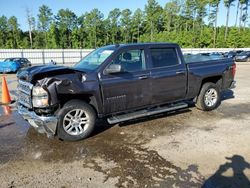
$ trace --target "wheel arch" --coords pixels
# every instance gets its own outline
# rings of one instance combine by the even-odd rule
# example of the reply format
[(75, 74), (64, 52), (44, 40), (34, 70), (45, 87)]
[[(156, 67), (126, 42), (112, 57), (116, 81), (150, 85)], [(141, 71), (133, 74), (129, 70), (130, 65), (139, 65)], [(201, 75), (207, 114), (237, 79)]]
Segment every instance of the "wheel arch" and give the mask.
[(201, 80), (201, 83), (199, 88), (198, 89), (197, 95), (193, 98), (194, 103), (195, 102), (197, 101), (197, 97), (198, 97), (204, 84), (207, 83), (211, 82), (212, 83), (217, 84), (220, 90), (221, 90), (222, 86), (222, 83), (223, 79), (222, 75), (216, 75), (214, 76), (206, 77)]
[(221, 89), (222, 85), (222, 75), (218, 75), (214, 76), (208, 77), (202, 79), (201, 84), (199, 90), (200, 93), (202, 86), (206, 83), (210, 82), (218, 85), (219, 89)]
[(95, 96), (90, 94), (62, 94), (58, 95), (58, 98), (60, 102), (60, 105), (62, 108), (65, 104), (66, 103), (71, 100), (80, 100), (85, 102), (89, 104), (93, 108), (97, 115), (100, 113), (100, 109), (99, 109), (97, 101)]

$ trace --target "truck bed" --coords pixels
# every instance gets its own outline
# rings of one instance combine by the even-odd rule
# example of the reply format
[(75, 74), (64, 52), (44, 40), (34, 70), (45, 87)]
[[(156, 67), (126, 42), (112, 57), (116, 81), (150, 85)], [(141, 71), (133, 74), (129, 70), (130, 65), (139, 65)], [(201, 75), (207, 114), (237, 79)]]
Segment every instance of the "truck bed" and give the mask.
[(197, 61), (186, 63), (187, 68), (188, 72), (188, 80), (187, 84), (188, 84), (187, 98), (193, 98), (199, 92), (203, 79), (212, 77), (216, 78), (217, 77), (221, 77), (222, 82), (221, 85), (221, 89), (223, 90), (230, 87), (231, 83), (233, 82), (233, 78), (232, 71), (229, 71), (235, 62), (231, 59), (218, 59), (216, 60)]

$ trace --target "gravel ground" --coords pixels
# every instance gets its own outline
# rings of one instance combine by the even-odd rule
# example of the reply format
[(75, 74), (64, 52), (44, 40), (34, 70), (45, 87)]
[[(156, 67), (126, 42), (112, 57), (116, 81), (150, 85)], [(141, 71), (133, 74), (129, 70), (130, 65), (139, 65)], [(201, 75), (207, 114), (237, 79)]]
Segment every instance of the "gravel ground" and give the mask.
[[(250, 94), (249, 79), (250, 65), (238, 63), (236, 76), (237, 86), (233, 91), (229, 90), (223, 93), (223, 101), (219, 108), (210, 112), (204, 112), (197, 110), (194, 106), (177, 112), (168, 113), (128, 122), (113, 126), (100, 122), (94, 134), (88, 139), (77, 142), (67, 142), (56, 139), (48, 139), (45, 135), (39, 134), (24, 121), (17, 113), (13, 104), (11, 115), (5, 115), (3, 106), (0, 112), (0, 177), (1, 187), (122, 187), (203, 187), (207, 188), (214, 187), (250, 187), (250, 115)], [(16, 99), (16, 76), (8, 73), (7, 78), (12, 97)]]

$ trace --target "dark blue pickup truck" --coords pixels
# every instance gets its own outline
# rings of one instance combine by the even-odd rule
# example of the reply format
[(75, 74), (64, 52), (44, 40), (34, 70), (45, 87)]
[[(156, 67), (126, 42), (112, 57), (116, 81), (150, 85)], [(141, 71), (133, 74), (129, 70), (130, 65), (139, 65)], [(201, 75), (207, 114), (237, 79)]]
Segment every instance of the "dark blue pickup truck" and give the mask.
[(236, 66), (232, 59), (222, 59), (188, 63), (185, 62), (180, 48), (177, 44), (169, 43), (143, 43), (141, 44), (126, 44), (105, 46), (95, 50), (71, 68), (60, 66), (41, 66), (31, 67), (23, 71), (18, 74), (19, 82), (19, 94), (18, 105), (19, 113), (34, 127), (40, 132), (46, 132), (48, 136), (57, 135), (62, 139), (67, 140), (78, 140), (88, 137), (94, 129), (98, 118), (106, 118), (109, 123), (112, 124), (137, 118), (187, 107), (186, 101), (193, 100), (198, 108), (202, 110), (207, 111), (215, 109), (221, 102), (220, 97), (221, 91), (229, 88), (233, 88), (235, 83), (234, 79)]

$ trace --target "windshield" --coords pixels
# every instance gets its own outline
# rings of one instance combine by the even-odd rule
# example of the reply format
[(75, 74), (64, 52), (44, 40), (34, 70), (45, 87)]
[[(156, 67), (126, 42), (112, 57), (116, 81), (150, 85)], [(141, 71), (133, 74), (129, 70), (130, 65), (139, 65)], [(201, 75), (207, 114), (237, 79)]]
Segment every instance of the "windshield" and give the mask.
[(4, 62), (17, 61), (21, 60), (19, 59), (21, 58), (8, 58), (4, 60)]
[(6, 62), (13, 61), (15, 59), (11, 58), (8, 58), (3, 61)]
[(107, 46), (95, 50), (91, 53), (85, 57), (78, 63), (75, 66), (74, 64), (74, 68), (86, 70), (90, 71), (92, 70), (96, 70), (110, 55), (114, 52), (115, 48), (114, 46)]

